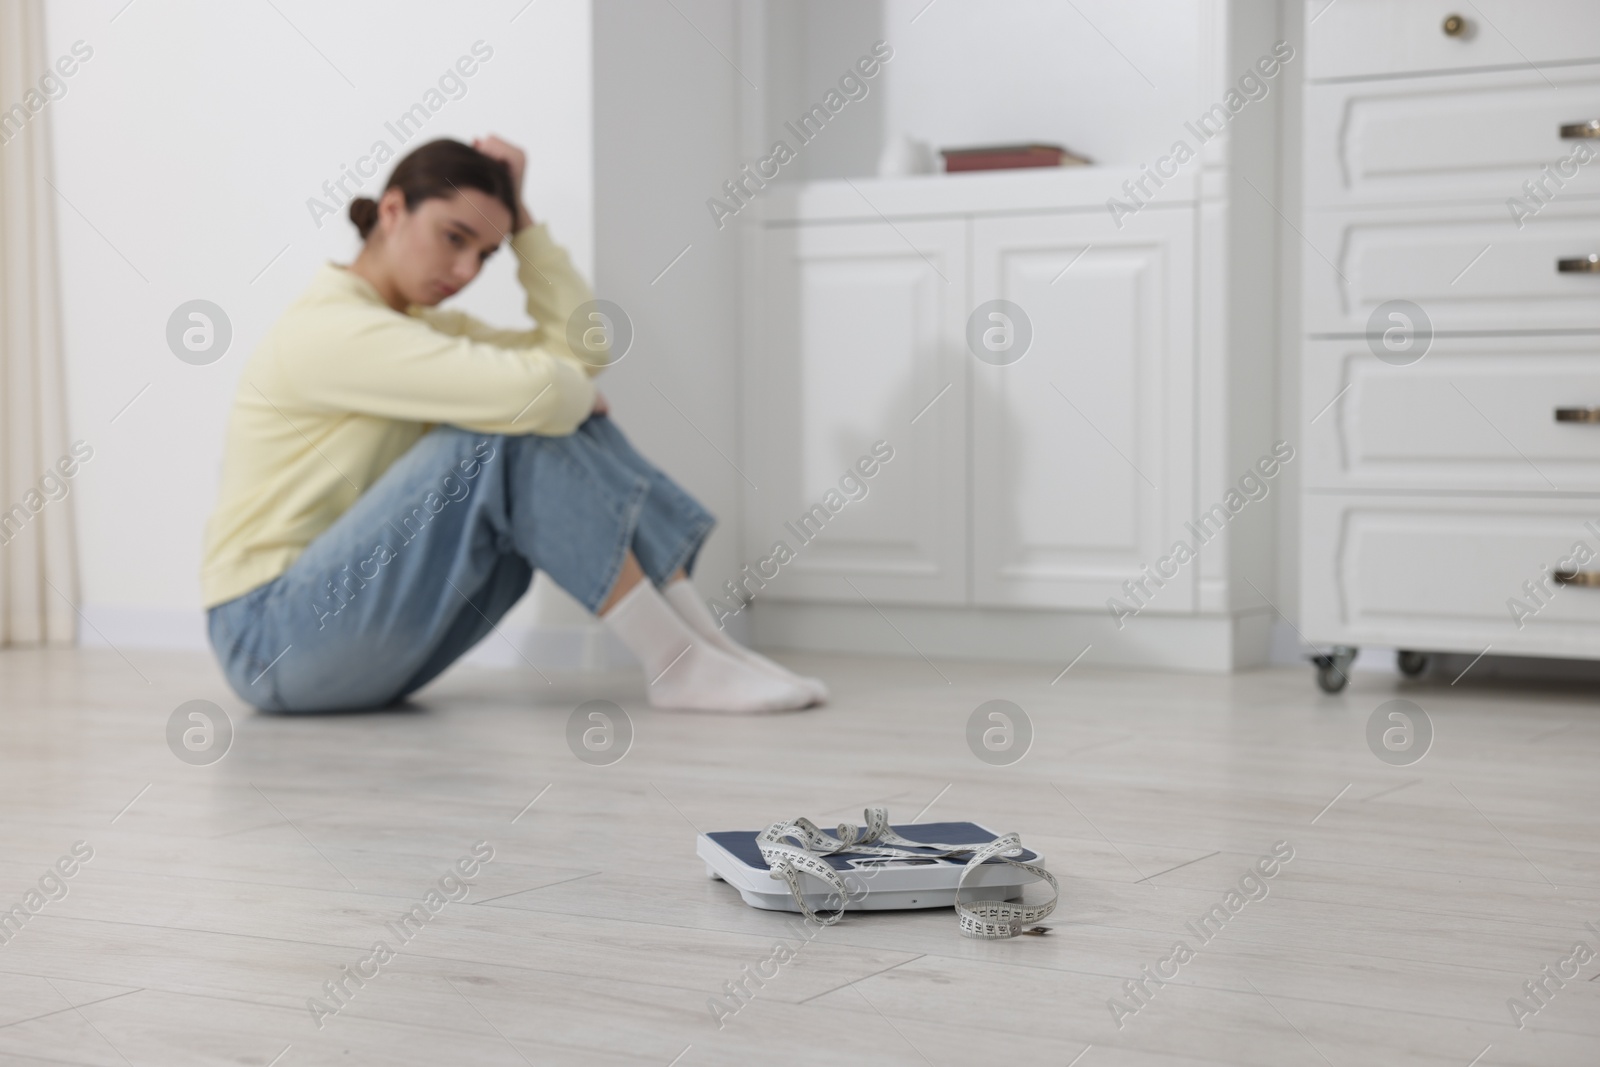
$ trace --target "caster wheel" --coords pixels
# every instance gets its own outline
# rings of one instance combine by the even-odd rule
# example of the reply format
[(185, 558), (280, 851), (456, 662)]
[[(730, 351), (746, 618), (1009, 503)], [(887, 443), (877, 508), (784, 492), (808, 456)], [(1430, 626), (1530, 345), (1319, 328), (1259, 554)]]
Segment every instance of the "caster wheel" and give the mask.
[(1316, 670), (1316, 683), (1324, 693), (1335, 694), (1343, 690), (1348, 683), (1348, 678), (1345, 673), (1339, 670), (1334, 665), (1330, 664), (1326, 666), (1319, 666)]
[(1335, 694), (1341, 691), (1347, 686), (1349, 679), (1349, 670), (1357, 654), (1357, 648), (1346, 646), (1336, 646), (1329, 655), (1319, 654), (1312, 657), (1316, 673), (1316, 683), (1324, 693)]
[(1430, 667), (1431, 659), (1426, 653), (1409, 650), (1400, 650), (1397, 655), (1397, 667), (1402, 675), (1409, 678), (1414, 678), (1423, 674)]

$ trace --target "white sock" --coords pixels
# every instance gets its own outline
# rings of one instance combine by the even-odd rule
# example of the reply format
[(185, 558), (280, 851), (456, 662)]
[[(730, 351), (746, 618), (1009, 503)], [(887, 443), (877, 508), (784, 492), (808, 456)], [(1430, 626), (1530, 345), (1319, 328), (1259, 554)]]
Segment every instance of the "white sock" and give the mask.
[(647, 681), (647, 697), (652, 706), (731, 712), (765, 711), (801, 708), (811, 703), (811, 694), (801, 686), (782, 680), (712, 646), (684, 622), (647, 579), (640, 581), (601, 617), (642, 663)]
[(829, 694), (827, 687), (820, 679), (798, 675), (779, 664), (738, 643), (719, 628), (716, 619), (686, 577), (668, 582), (663, 591), (666, 600), (693, 630), (716, 648), (740, 659), (773, 676), (804, 687), (817, 702), (827, 701)]

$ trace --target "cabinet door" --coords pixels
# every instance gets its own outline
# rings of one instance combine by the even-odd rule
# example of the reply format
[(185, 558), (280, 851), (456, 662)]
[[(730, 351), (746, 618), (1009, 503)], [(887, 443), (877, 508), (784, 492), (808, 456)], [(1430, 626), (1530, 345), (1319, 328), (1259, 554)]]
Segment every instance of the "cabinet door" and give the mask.
[[(882, 603), (958, 604), (966, 601), (966, 386), (959, 344), (966, 301), (965, 222), (958, 220), (816, 223), (766, 229), (763, 258), (765, 297), (757, 350), (748, 354), (746, 431), (752, 465), (744, 543), (751, 572), (774, 576), (765, 587), (745, 578), (755, 598)], [(781, 542), (793, 556), (786, 561), (774, 549)]]
[[(1154, 569), (1180, 539), (1193, 548), (1195, 539), (1184, 527), (1191, 506), (1194, 441), (1193, 211), (1147, 210), (1113, 231), (1102, 213), (983, 218), (973, 221), (974, 308), (999, 298), (1020, 306), (1032, 330), (1031, 346), (1018, 361), (1003, 365), (968, 356), (972, 382), (974, 591), (976, 603), (1104, 609), (1108, 597), (1124, 597), (1122, 582), (1139, 578), (1146, 563)], [(1148, 600), (1151, 611), (1193, 611), (1196, 564), (1181, 565)]]

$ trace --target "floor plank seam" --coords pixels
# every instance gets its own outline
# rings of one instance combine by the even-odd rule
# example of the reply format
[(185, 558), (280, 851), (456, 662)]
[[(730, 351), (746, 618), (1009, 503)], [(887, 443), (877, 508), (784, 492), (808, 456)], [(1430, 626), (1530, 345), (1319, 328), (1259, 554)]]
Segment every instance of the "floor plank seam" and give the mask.
[[(64, 1013), (79, 1008), (87, 1007), (107, 1001), (146, 991), (141, 988), (120, 993), (75, 1005), (73, 1005), (53, 1011), (7, 1023), (0, 1024), (0, 1029), (6, 1028)], [(72, 979), (61, 979), (65, 981), (72, 981)]]

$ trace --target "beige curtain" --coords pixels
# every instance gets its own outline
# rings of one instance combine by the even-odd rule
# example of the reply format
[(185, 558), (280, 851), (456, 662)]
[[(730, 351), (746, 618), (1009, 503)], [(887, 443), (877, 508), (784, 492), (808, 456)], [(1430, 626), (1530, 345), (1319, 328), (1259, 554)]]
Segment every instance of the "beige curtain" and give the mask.
[(52, 73), (45, 38), (44, 0), (0, 0), (0, 645), (73, 644), (78, 593), (71, 492), (62, 497), (56, 465), (70, 455), (65, 404), (54, 193), (50, 185), (52, 111), (56, 106), (40, 89), (41, 79)]

